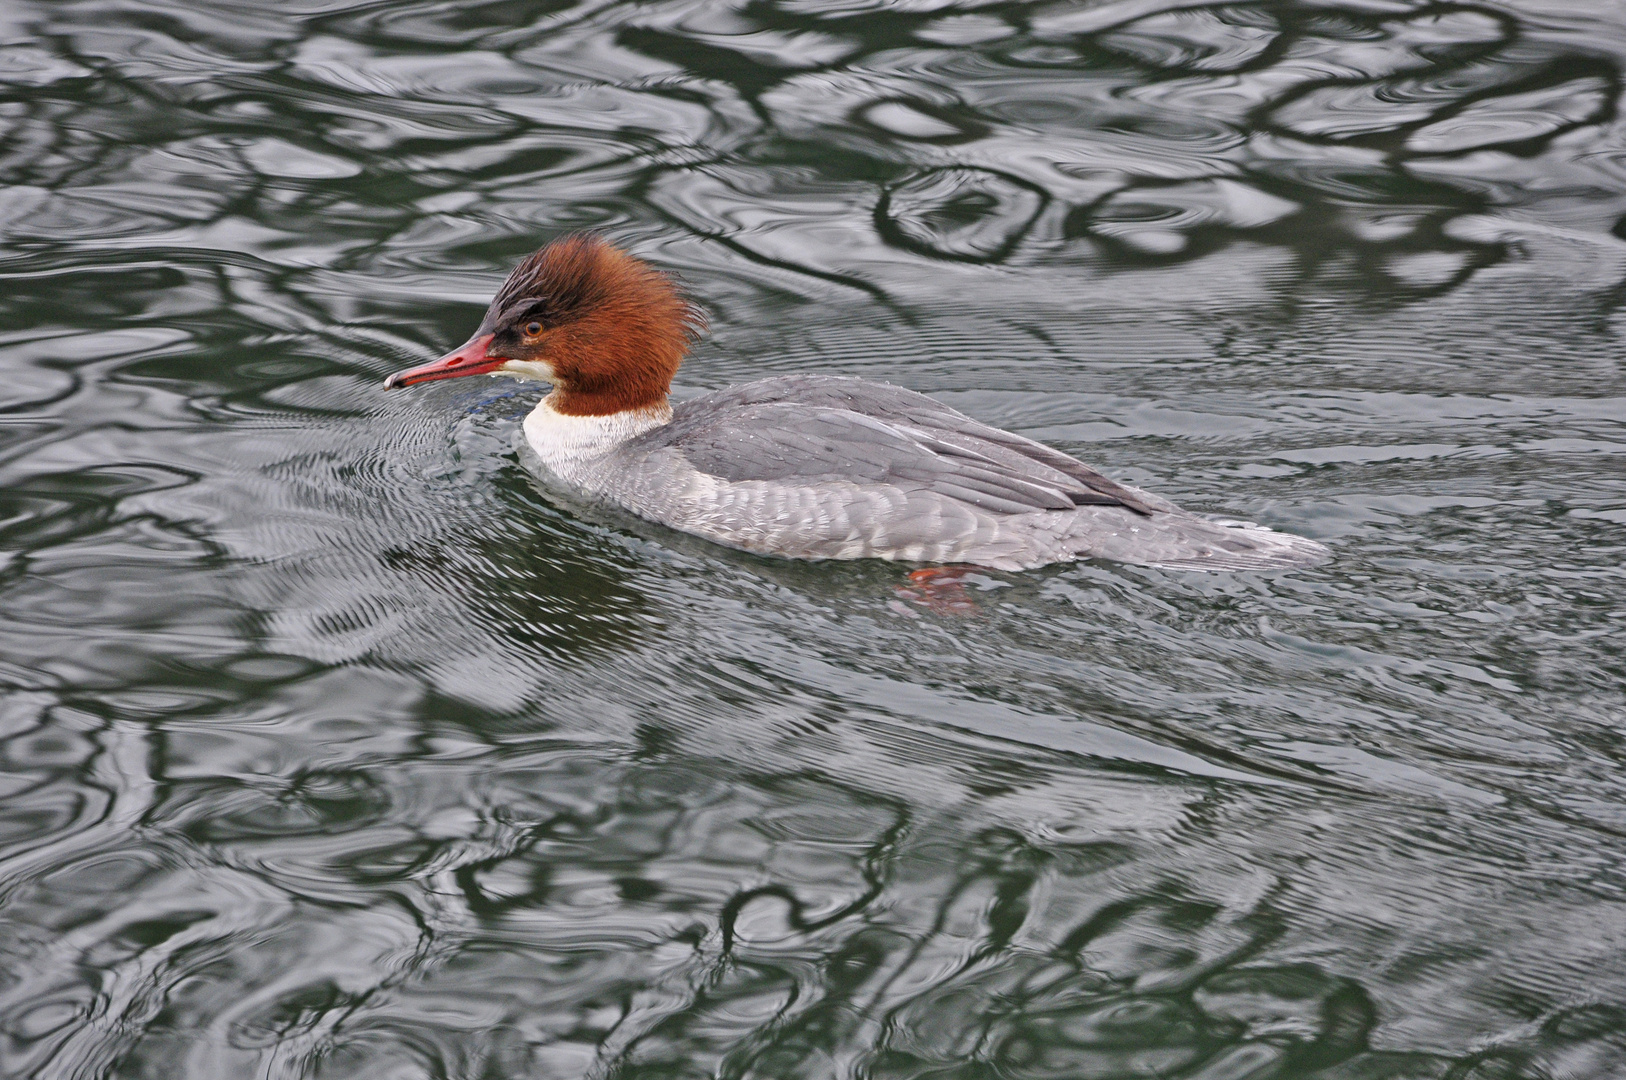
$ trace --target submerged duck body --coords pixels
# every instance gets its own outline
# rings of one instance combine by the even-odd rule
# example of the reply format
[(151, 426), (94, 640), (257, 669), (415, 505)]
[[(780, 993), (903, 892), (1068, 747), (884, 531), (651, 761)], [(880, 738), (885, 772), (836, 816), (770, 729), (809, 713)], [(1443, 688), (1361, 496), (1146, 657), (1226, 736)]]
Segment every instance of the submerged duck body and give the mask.
[(671, 378), (700, 320), (663, 274), (594, 237), (569, 237), (532, 256), (511, 275), (470, 343), (439, 361), (391, 376), (387, 387), (479, 373), (544, 379), (555, 387), (524, 422), (525, 438), (544, 466), (573, 489), (653, 521), (752, 553), (811, 559), (877, 558), (922, 563), (967, 563), (1011, 571), (1084, 558), (1200, 570), (1279, 569), (1322, 561), (1327, 550), (1313, 541), (1252, 525), (1217, 521), (1187, 512), (1157, 496), (1111, 480), (1077, 459), (1035, 441), (991, 427), (912, 390), (860, 379), (808, 374), (763, 379), (672, 405), (667, 396)]

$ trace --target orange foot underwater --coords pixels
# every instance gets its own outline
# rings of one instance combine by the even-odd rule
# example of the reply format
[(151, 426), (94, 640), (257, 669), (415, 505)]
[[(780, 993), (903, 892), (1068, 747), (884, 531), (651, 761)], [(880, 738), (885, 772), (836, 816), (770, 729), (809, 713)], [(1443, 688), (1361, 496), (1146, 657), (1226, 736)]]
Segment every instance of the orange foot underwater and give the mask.
[[(967, 575), (979, 572), (978, 568), (970, 566), (923, 567), (908, 574), (911, 587), (899, 586), (894, 590), (900, 599), (925, 608), (934, 614), (948, 616), (970, 616), (980, 609), (966, 590), (964, 580)], [(908, 615), (915, 615), (901, 604), (895, 604), (894, 608)]]

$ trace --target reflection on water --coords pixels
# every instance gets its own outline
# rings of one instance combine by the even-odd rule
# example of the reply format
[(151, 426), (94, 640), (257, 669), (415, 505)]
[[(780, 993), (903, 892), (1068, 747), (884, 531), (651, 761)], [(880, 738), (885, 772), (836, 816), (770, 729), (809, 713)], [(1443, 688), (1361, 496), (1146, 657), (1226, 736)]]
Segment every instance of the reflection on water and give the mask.
[[(1618, 106), (1626, 22), (1582, 0), (1186, 3), (695, 2), (16, 0), (0, 10), (0, 471), (0, 1075), (23, 1077), (872, 1077), (878, 1080), (1275, 1080), (1585, 1080), (1626, 1071), (1626, 666), (1621, 660), (1626, 169)], [(573, 505), (529, 476), (515, 446), (535, 390), (485, 380), (385, 398), (379, 377), (456, 342), (517, 255), (575, 227), (598, 227), (684, 277), (715, 328), (683, 373), (684, 392), (804, 368), (892, 380), (1056, 445), (1192, 507), (1243, 515), (1327, 541), (1333, 563), (1277, 577), (1188, 575), (1093, 564), (967, 578), (968, 605), (909, 605), (895, 566), (779, 564)]]

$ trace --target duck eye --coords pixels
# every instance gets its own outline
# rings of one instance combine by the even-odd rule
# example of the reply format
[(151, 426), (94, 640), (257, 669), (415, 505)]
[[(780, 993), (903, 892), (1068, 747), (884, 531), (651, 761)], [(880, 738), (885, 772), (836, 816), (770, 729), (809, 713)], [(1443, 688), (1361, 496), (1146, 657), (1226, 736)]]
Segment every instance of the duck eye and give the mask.
[(532, 321), (525, 326), (525, 333), (529, 336), (537, 336), (542, 330), (542, 324), (537, 321)]

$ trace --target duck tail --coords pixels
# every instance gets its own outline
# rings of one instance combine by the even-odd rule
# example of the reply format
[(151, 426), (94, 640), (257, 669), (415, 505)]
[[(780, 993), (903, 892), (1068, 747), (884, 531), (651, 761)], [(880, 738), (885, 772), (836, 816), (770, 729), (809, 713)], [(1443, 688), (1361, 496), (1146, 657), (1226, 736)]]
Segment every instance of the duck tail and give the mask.
[(1170, 513), (1134, 523), (1132, 527), (1091, 546), (1085, 557), (1100, 557), (1128, 563), (1182, 570), (1221, 571), (1278, 570), (1313, 565), (1331, 558), (1328, 549), (1315, 541), (1248, 522), (1206, 518), (1184, 513)]

